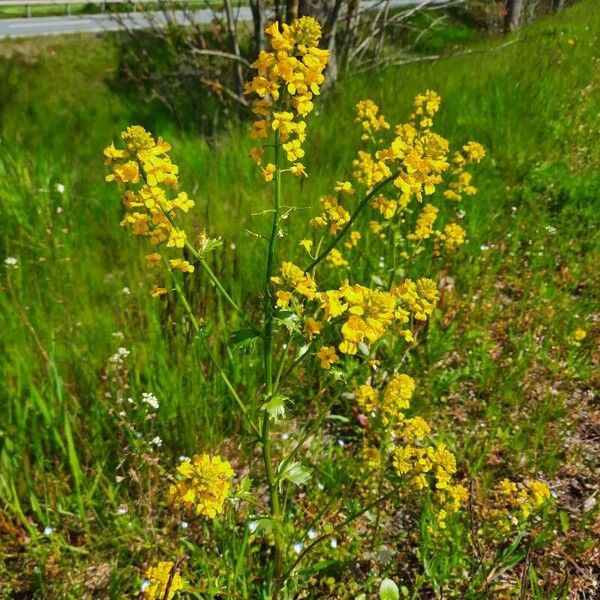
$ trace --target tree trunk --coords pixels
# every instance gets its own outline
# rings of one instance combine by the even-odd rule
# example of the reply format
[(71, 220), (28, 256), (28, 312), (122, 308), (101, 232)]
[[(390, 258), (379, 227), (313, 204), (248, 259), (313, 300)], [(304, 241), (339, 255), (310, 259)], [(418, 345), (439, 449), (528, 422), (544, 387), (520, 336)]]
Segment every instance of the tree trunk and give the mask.
[(264, 4), (264, 0), (250, 0), (250, 6), (252, 14), (254, 34), (254, 57), (258, 57), (258, 56), (265, 46), (265, 36), (264, 31), (265, 27)]
[(514, 31), (518, 29), (521, 23), (524, 4), (524, 0), (507, 0), (506, 7), (505, 32)]
[(299, 6), (300, 0), (287, 0), (286, 11), (286, 22), (289, 23), (294, 19), (298, 18), (299, 14)]
[[(224, 4), (226, 15), (230, 48), (231, 53), (240, 58), (241, 56), (236, 28), (231, 1), (232, 0), (224, 0)], [(234, 73), (233, 72), (235, 90), (239, 97), (242, 95), (244, 78), (243, 79), (242, 64), (240, 60), (235, 60), (233, 65)]]
[(554, 8), (556, 12), (558, 12), (562, 10), (564, 8), (565, 4), (565, 0), (554, 0)]

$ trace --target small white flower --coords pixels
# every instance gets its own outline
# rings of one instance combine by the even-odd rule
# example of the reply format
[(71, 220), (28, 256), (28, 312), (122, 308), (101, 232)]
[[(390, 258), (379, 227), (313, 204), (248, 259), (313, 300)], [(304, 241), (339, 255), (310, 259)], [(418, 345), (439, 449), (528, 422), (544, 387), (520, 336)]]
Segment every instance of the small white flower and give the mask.
[(182, 521), (180, 525), (181, 529), (185, 529), (184, 530), (188, 528), (188, 522), (184, 521)]
[(188, 462), (190, 461), (190, 457), (182, 455), (180, 456), (179, 457), (179, 461), (182, 462)]
[(128, 507), (125, 505), (121, 505), (117, 510), (117, 515), (121, 515), (120, 516), (124, 515), (128, 513)]
[(333, 550), (334, 549), (338, 547), (338, 543), (336, 538), (332, 538), (330, 541), (330, 546)]
[(489, 246), (484, 244), (483, 243), (480, 247), (481, 250), (483, 251), (487, 251), (489, 248)]
[(64, 185), (60, 183), (56, 183), (54, 187), (54, 189), (57, 193), (62, 194), (65, 192), (65, 187)]
[(152, 393), (144, 392), (142, 395), (142, 402), (147, 404), (149, 405), (156, 410), (159, 408), (159, 402), (156, 396)]
[(63, 208), (60, 206), (59, 205), (56, 209), (56, 213), (58, 214), (62, 214), (63, 212)]
[(9, 256), (5, 258), (4, 262), (5, 266), (9, 267), (10, 268), (18, 268), (18, 262), (17, 258)]
[(130, 295), (131, 293), (130, 288), (126, 286), (124, 288), (123, 286), (122, 293), (125, 295)]
[(124, 334), (120, 331), (117, 331), (112, 333), (112, 336), (120, 340), (121, 340), (124, 338)]
[(151, 581), (146, 579), (144, 580), (143, 580), (140, 586), (140, 592), (144, 593), (143, 592), (150, 586)]
[(317, 533), (314, 529), (310, 529), (307, 534), (308, 538), (312, 540), (313, 540), (317, 537)]
[(253, 520), (248, 523), (248, 527), (249, 531), (251, 534), (255, 532), (256, 531), (258, 527), (258, 523), (257, 522)]
[(55, 530), (51, 527), (50, 526), (46, 526), (43, 531), (43, 534), (47, 536), (49, 536), (54, 533)]
[(162, 445), (162, 440), (159, 436), (155, 436), (151, 441), (151, 443), (158, 447), (161, 447)]
[(302, 551), (303, 547), (302, 543), (298, 542), (295, 542), (293, 546), (294, 551), (298, 554)]
[(344, 448), (346, 444), (345, 443), (343, 440), (339, 439), (337, 442), (340, 447), (343, 448)]
[(466, 212), (462, 209), (457, 212), (457, 217), (460, 219), (464, 219), (465, 215), (466, 217)]
[(236, 248), (236, 244), (235, 243), (231, 243), (230, 245), (230, 249), (233, 250), (237, 249)]
[(290, 434), (288, 432), (284, 432), (281, 436), (282, 441), (286, 441), (290, 438)]
[(551, 234), (555, 234), (557, 230), (556, 229), (556, 228), (550, 225), (547, 225), (546, 227), (546, 231)]

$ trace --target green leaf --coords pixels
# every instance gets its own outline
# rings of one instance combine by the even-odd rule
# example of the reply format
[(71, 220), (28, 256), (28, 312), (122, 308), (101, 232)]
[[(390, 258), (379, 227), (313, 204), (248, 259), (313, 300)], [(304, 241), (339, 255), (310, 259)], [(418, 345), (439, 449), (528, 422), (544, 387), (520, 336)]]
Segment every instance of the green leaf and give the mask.
[(380, 600), (399, 600), (400, 596), (399, 589), (395, 582), (388, 578), (387, 578), (382, 581), (379, 592), (379, 596)]
[(561, 510), (559, 513), (559, 517), (561, 525), (562, 531), (566, 533), (569, 530), (570, 522), (568, 515), (566, 512)]
[(223, 242), (220, 238), (210, 238), (204, 235), (201, 237), (197, 251), (203, 259), (208, 253), (214, 251), (218, 247), (222, 246)]
[(276, 422), (285, 417), (285, 404), (289, 399), (288, 397), (281, 395), (275, 395), (268, 401), (261, 406), (261, 410), (265, 410), (269, 415), (269, 419)]
[(235, 492), (234, 497), (247, 502), (254, 503), (255, 499), (254, 495), (250, 492), (251, 484), (251, 480), (248, 476), (244, 476), (240, 482)]
[(261, 336), (261, 333), (258, 329), (249, 328), (245, 329), (237, 330), (232, 332), (230, 337), (230, 341), (233, 347), (240, 348), (251, 346), (257, 338)]
[(306, 484), (310, 478), (310, 471), (300, 463), (296, 462), (291, 462), (283, 469), (285, 470), (279, 472), (279, 478), (280, 488), (283, 481), (287, 480), (298, 486)]
[(274, 318), (280, 322), (292, 333), (300, 333), (300, 320), (298, 316), (295, 312), (287, 310), (278, 311), (274, 314)]

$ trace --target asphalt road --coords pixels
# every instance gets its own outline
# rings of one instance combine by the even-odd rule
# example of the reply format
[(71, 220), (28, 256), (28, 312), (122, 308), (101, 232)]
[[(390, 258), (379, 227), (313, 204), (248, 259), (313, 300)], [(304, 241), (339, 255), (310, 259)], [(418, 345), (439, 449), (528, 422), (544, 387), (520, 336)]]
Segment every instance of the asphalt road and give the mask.
[[(100, 14), (80, 16), (65, 16), (0, 19), (0, 38), (8, 38), (29, 37), (78, 33), (91, 33), (117, 31), (127, 27), (133, 29), (144, 29), (150, 26), (163, 26), (167, 23), (163, 13), (141, 13), (121, 13), (117, 18), (108, 14)], [(169, 13), (170, 18), (178, 24), (195, 24), (210, 23), (214, 20), (214, 12), (205, 8), (194, 12), (174, 11)], [(390, 5), (394, 7), (410, 6), (424, 3), (424, 0), (392, 0)], [(251, 21), (251, 11), (247, 6), (235, 10), (239, 21)], [(366, 8), (377, 3), (365, 1), (363, 4)], [(443, 0), (430, 0), (431, 4), (443, 3)]]

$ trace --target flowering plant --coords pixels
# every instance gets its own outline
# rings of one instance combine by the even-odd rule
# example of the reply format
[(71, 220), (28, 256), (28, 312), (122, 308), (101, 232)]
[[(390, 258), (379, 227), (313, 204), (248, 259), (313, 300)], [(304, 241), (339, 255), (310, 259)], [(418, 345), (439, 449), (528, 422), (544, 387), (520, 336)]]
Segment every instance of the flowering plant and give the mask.
[[(195, 241), (182, 227), (182, 217), (195, 205), (185, 192), (179, 191), (178, 168), (169, 157), (170, 145), (135, 125), (121, 134), (126, 148), (107, 147), (104, 152), (110, 172), (106, 179), (125, 186), (123, 227), (148, 240), (152, 250), (146, 257), (149, 268), (163, 268), (172, 284), (156, 285), (151, 293), (155, 297), (174, 295), (239, 410), (262, 463), (257, 480), (238, 479), (229, 460), (204, 453), (180, 464), (168, 494), (174, 505), (197, 516), (212, 519), (224, 511), (229, 497), (249, 503), (264, 531), (272, 568), (263, 588), (274, 599), (291, 594), (302, 567), (319, 545), (374, 509), (372, 545), (377, 545), (382, 503), (405, 492), (431, 490), (436, 508), (428, 530), (443, 532), (449, 515), (458, 511), (468, 498), (467, 490), (459, 481), (455, 454), (435, 436), (429, 423), (410, 409), (417, 381), (404, 371), (402, 359), (416, 344), (440, 297), (436, 281), (418, 274), (409, 278), (414, 257), (429, 246), (434, 257), (455, 251), (465, 240), (465, 231), (454, 218), (435, 227), (462, 199), (476, 193), (468, 167), (485, 157), (480, 144), (470, 141), (450, 157), (448, 141), (433, 131), (434, 117), (440, 106), (440, 96), (430, 91), (417, 96), (409, 120), (393, 128), (372, 100), (359, 101), (356, 110), (361, 142), (349, 180), (335, 183), (332, 193), (320, 197), (320, 210), (311, 218), (312, 236), (298, 241), (299, 257), (279, 259), (278, 242), (282, 228), (282, 199), (285, 177), (309, 177), (303, 162), (308, 116), (323, 83), (328, 52), (318, 47), (321, 31), (317, 20), (305, 17), (280, 27), (276, 22), (267, 29), (271, 47), (255, 61), (256, 76), (245, 86), (255, 118), (250, 135), (258, 143), (249, 153), (265, 182), (273, 187), (272, 219), (267, 240), (262, 299), (262, 322), (257, 324), (238, 306), (205, 257), (219, 243), (204, 236)], [(321, 535), (308, 535), (308, 546), (293, 541), (305, 524), (290, 511), (289, 498), (310, 480), (311, 472), (302, 454), (342, 394), (351, 400), (361, 430), (356, 468), (372, 486), (357, 509), (325, 528)], [(242, 396), (220, 365), (199, 317), (190, 306), (181, 280), (202, 271), (245, 328), (245, 336), (261, 342), (262, 382), (255, 395)], [(333, 389), (311, 420), (300, 419), (300, 428), (292, 446), (276, 445), (274, 424), (289, 417), (295, 386), (294, 374), (303, 369), (306, 378), (319, 378)], [(162, 562), (148, 570), (147, 598), (167, 598), (186, 585), (179, 576), (180, 562)], [(365, 270), (364, 257), (372, 254), (382, 259)]]

